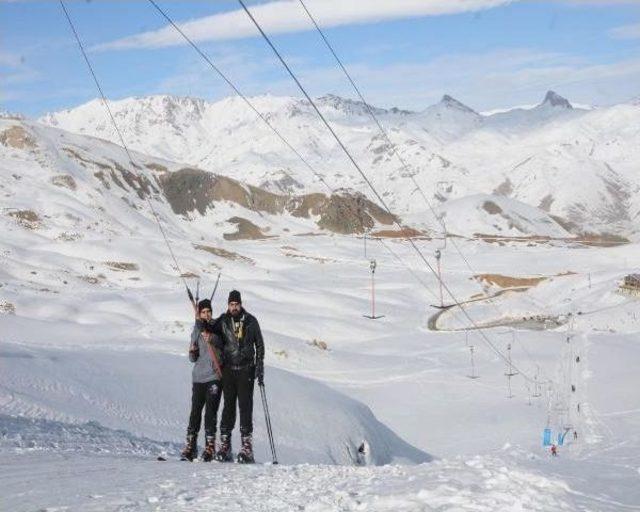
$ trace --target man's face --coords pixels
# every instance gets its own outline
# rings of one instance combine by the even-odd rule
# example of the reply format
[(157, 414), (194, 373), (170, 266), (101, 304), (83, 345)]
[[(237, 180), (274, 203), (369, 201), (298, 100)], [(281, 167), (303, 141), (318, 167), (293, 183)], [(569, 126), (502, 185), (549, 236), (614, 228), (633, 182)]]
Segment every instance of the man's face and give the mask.
[(200, 312), (200, 319), (206, 321), (210, 321), (212, 317), (212, 313), (211, 309), (207, 308), (203, 308)]
[(235, 315), (239, 314), (242, 308), (242, 304), (239, 302), (229, 302), (228, 305), (228, 311), (231, 315)]

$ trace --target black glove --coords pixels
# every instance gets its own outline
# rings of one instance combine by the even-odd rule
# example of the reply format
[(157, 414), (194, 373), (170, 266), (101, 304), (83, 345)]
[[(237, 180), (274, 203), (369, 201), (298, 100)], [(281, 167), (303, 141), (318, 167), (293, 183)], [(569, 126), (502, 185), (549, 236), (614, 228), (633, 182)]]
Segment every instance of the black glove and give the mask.
[(258, 361), (255, 368), (255, 375), (259, 385), (262, 386), (264, 385), (264, 365), (262, 361)]

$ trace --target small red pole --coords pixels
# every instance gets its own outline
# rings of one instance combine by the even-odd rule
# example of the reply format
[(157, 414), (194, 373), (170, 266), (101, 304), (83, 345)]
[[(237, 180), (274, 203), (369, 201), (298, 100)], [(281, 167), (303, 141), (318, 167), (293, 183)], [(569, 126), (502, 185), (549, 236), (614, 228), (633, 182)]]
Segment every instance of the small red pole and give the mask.
[(375, 287), (374, 274), (375, 270), (372, 270), (371, 276), (371, 280), (372, 300), (372, 317), (375, 318)]

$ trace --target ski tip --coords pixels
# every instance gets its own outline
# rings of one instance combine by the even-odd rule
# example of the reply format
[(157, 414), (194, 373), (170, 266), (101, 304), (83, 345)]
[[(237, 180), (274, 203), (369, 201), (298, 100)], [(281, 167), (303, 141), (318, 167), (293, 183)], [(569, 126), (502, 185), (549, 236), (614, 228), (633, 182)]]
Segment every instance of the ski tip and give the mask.
[(158, 456), (156, 460), (159, 461), (167, 461), (167, 459), (166, 458), (162, 456)]

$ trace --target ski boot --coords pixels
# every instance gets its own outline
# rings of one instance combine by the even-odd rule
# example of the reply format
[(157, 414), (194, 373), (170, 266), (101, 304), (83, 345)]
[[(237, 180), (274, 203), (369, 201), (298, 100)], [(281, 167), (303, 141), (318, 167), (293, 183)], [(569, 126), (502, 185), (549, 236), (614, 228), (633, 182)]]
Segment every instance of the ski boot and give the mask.
[(193, 459), (197, 458), (197, 434), (187, 434), (185, 447), (181, 453), (180, 461), (193, 461)]
[(215, 455), (215, 436), (206, 436), (205, 447), (201, 455), (202, 462), (208, 462), (212, 461)]
[(219, 451), (215, 454), (215, 460), (222, 462), (228, 462), (232, 461), (231, 440), (231, 434), (222, 434), (220, 438), (220, 447)]
[(242, 435), (242, 447), (237, 457), (237, 463), (254, 463), (255, 461), (253, 453), (252, 442), (252, 435)]

